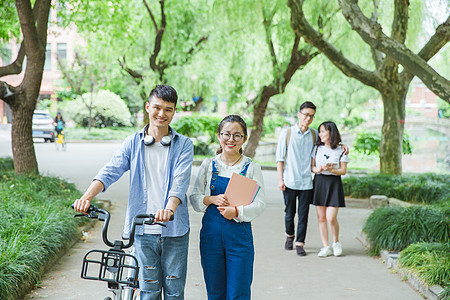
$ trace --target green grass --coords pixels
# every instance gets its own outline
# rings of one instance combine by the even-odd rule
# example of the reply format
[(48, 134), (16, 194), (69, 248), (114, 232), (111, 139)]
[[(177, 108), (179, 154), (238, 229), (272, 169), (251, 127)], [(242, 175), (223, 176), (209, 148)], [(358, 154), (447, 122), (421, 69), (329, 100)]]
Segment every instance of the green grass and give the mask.
[(406, 174), (401, 176), (397, 176), (377, 174), (372, 174), (364, 176), (351, 176), (343, 178), (344, 195), (357, 198), (368, 198), (372, 195), (384, 195), (405, 201), (415, 203), (440, 203), (450, 202), (450, 175), (446, 174), (423, 173), (424, 174)]
[(70, 206), (73, 201), (81, 196), (73, 184), (68, 183), (57, 178), (47, 177), (36, 175), (30, 176), (16, 175), (10, 163), (11, 159), (0, 159), (0, 287), (0, 300), (17, 299), (26, 289), (35, 285), (40, 279), (46, 262), (51, 261), (60, 250), (68, 246), (71, 240), (76, 236), (78, 227), (87, 221), (85, 218), (73, 218), (74, 213)]
[(14, 169), (14, 164), (13, 159), (9, 157), (4, 157), (6, 158), (0, 158), (0, 171), (9, 171)]
[(124, 140), (128, 136), (139, 130), (138, 128), (132, 127), (118, 127), (96, 128), (91, 128), (91, 131), (88, 130), (88, 128), (79, 127), (75, 128), (65, 128), (66, 138), (68, 141), (73, 140)]
[(412, 244), (400, 253), (399, 261), (402, 266), (414, 271), (417, 275), (421, 279), (430, 286), (439, 285), (444, 288), (446, 296), (450, 296), (450, 242), (445, 243), (420, 243)]
[(399, 207), (387, 207), (376, 209), (368, 218), (363, 229), (366, 234), (371, 246), (371, 255), (378, 255), (381, 249), (392, 251), (400, 251), (415, 243), (422, 242), (450, 242), (450, 209), (447, 207), (440, 207), (412, 206), (407, 208)]

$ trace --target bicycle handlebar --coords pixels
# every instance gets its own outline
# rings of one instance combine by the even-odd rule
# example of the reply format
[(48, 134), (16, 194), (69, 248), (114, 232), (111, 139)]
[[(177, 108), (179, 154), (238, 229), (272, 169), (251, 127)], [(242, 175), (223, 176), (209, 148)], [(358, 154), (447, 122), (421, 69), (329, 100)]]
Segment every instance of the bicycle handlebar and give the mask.
[[(137, 225), (158, 225), (162, 226), (167, 227), (167, 225), (159, 222), (155, 222), (155, 214), (139, 214), (133, 218), (132, 228), (129, 239), (128, 243), (124, 244), (123, 240), (115, 240), (113, 244), (108, 238), (107, 234), (109, 223), (111, 216), (107, 210), (98, 208), (91, 204), (85, 214), (78, 214), (73, 217), (82, 217), (95, 218), (99, 220), (104, 222), (102, 231), (102, 235), (104, 243), (108, 246), (120, 249), (120, 250), (125, 249), (131, 247), (134, 243), (134, 237), (135, 229)], [(169, 220), (171, 221), (174, 219), (174, 215), (172, 215)], [(72, 203), (72, 209), (74, 206)]]

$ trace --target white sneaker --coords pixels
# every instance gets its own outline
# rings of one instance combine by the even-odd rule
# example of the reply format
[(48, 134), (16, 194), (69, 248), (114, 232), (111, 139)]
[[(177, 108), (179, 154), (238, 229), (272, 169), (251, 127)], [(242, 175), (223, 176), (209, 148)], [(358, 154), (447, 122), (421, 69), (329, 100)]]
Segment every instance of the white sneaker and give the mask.
[(318, 254), (319, 257), (326, 257), (332, 254), (332, 248), (329, 246), (321, 248)]
[(334, 242), (332, 248), (333, 248), (333, 252), (334, 256), (341, 256), (343, 251), (342, 248), (341, 244), (338, 242)]

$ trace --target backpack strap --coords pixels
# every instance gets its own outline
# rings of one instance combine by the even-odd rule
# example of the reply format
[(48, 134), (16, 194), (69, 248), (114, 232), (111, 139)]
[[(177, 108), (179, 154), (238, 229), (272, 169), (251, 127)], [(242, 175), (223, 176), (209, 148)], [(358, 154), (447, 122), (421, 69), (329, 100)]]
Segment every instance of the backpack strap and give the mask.
[[(288, 147), (290, 139), (291, 133), (291, 127), (289, 127), (287, 128), (286, 141), (286, 149), (285, 153), (283, 169), (285, 168), (286, 161), (287, 157)], [(310, 127), (311, 136), (312, 134), (313, 145), (315, 144), (316, 140), (316, 135), (315, 131), (311, 128)]]
[(315, 144), (316, 140), (316, 134), (314, 130), (310, 128), (310, 133), (311, 131), (313, 142), (313, 146)]
[(285, 155), (284, 159), (283, 170), (284, 170), (286, 163), (288, 148), (289, 143), (291, 134), (291, 127), (289, 127), (287, 128), (286, 139)]

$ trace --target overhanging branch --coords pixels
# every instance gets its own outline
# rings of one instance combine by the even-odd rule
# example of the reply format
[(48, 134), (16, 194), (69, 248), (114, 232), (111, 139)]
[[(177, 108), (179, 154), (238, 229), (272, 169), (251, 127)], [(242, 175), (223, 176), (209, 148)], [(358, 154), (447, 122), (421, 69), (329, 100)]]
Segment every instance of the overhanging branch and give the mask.
[(0, 67), (0, 77), (6, 76), (8, 75), (19, 74), (22, 72), (22, 68), (25, 55), (25, 47), (23, 42), (22, 42), (17, 56), (14, 62), (6, 66)]
[(421, 52), (421, 56), (414, 53), (403, 44), (385, 35), (382, 30), (381, 26), (377, 23), (373, 22), (364, 15), (357, 4), (355, 0), (339, 0), (343, 14), (351, 26), (361, 37), (368, 44), (378, 50), (383, 52), (393, 60), (401, 65), (410, 73), (418, 76), (429, 89), (444, 100), (450, 103), (450, 82), (434, 70), (423, 58), (429, 59), (436, 53), (450, 40), (450, 17), (442, 24), (438, 28), (441, 39), (440, 44), (435, 41), (426, 45), (427, 49)]
[(376, 89), (381, 89), (382, 85), (381, 79), (373, 72), (366, 70), (350, 61), (337, 49), (327, 40), (323, 36), (323, 35), (313, 28), (305, 18), (303, 8), (303, 0), (288, 0), (288, 5), (291, 9), (291, 26), (296, 33), (300, 35), (310, 44), (315, 47), (329, 58), (332, 63), (343, 72), (346, 76), (355, 78), (363, 83)]

